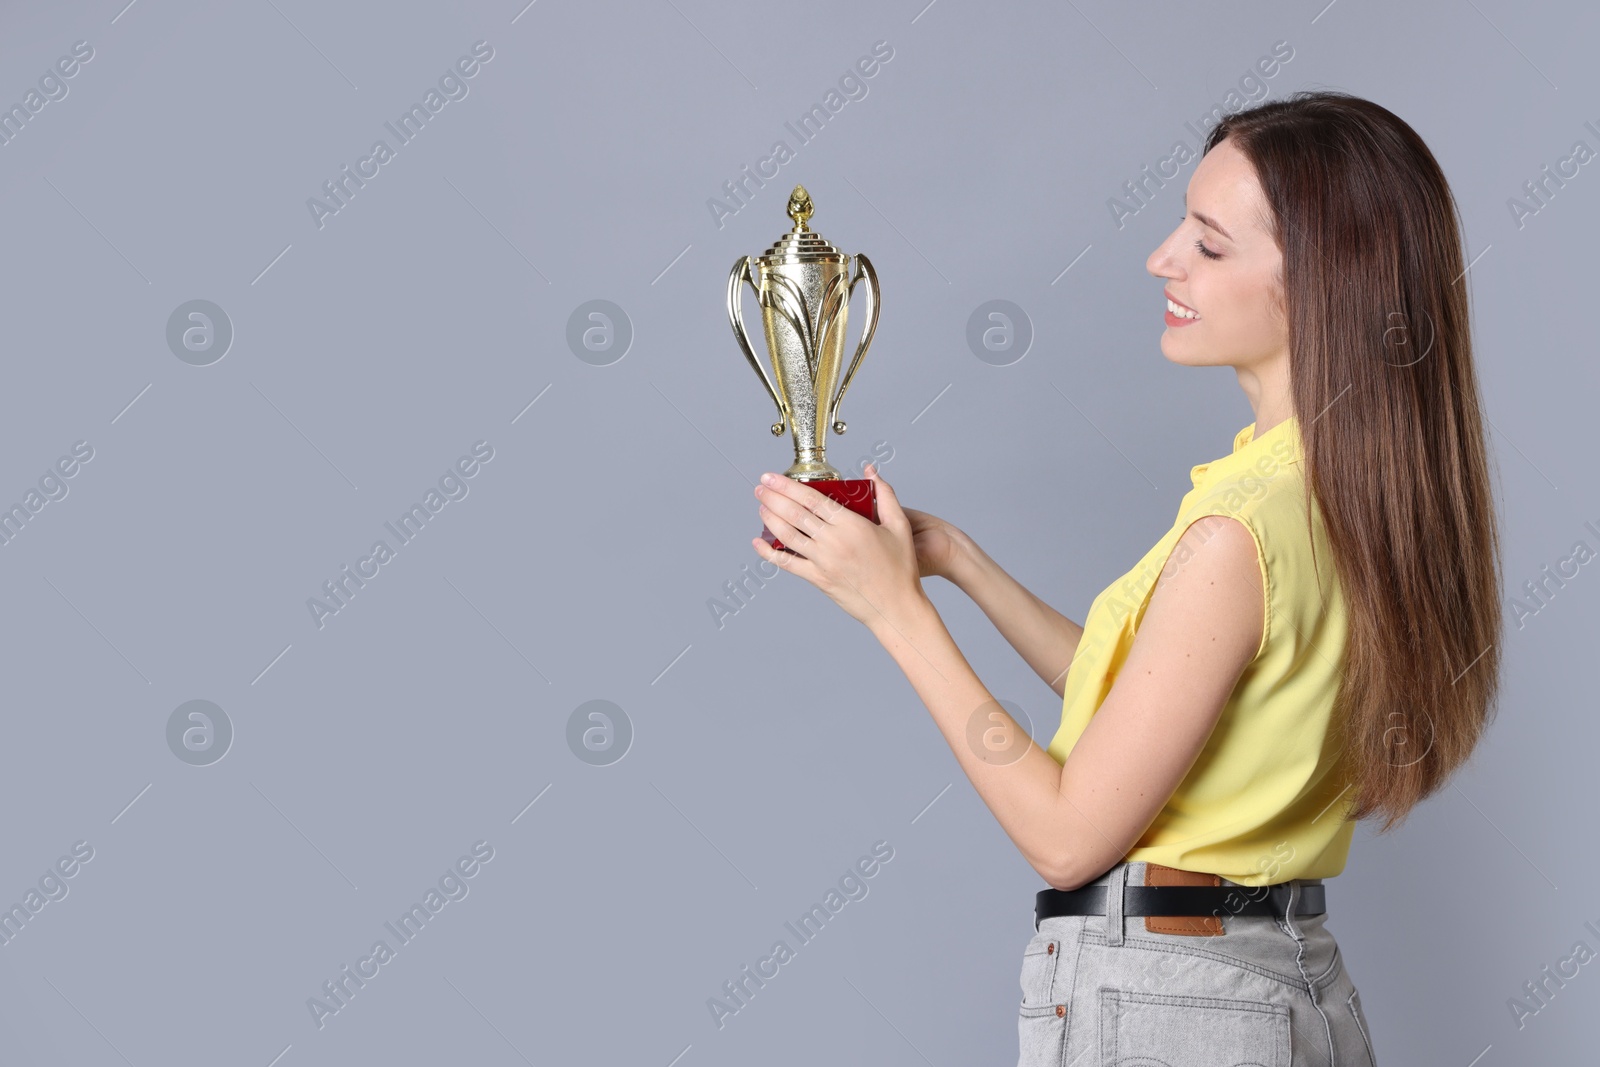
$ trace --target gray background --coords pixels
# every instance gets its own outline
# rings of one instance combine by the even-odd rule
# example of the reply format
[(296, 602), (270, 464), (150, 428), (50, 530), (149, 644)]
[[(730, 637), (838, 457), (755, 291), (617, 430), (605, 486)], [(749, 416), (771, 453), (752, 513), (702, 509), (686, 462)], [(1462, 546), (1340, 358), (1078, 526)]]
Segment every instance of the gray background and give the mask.
[[(1507, 541), (1506, 699), (1474, 764), (1392, 836), (1359, 831), (1331, 916), (1385, 1064), (1567, 1063), (1592, 1056), (1600, 980), (1586, 968), (1520, 1030), (1506, 1003), (1600, 925), (1592, 814), (1597, 586), (1591, 564), (1519, 627), (1509, 601), (1600, 523), (1593, 434), (1593, 261), (1600, 179), (1591, 163), (1520, 227), (1506, 202), (1600, 123), (1593, 8), (1483, 0), (1408, 4), (1016, 5), (646, 3), (112, 3), (7, 6), (0, 18), (0, 102), (15, 103), (80, 39), (95, 55), (1, 152), (6, 389), (0, 397), (0, 503), (16, 502), (80, 439), (95, 455), (0, 554), (5, 656), (0, 902), (17, 902), (77, 840), (95, 853), (0, 954), (0, 1059), (7, 1064), (667, 1063), (1011, 1063), (1018, 973), (1039, 880), (996, 825), (895, 665), (862, 628), (799, 579), (771, 581), (719, 627), (707, 603), (755, 557), (755, 477), (788, 464), (767, 397), (731, 339), (722, 299), (729, 266), (784, 233), (787, 189), (805, 183), (824, 236), (875, 261), (883, 313), (829, 456), (852, 465), (883, 441), (901, 500), (960, 524), (1027, 585), (1073, 618), (1167, 528), (1192, 464), (1222, 455), (1251, 414), (1231, 372), (1171, 366), (1158, 351), (1162, 288), (1143, 263), (1177, 219), (1192, 163), (1119, 230), (1106, 201), (1166, 154), (1281, 39), (1295, 50), (1266, 92), (1333, 86), (1375, 99), (1413, 123), (1441, 160), (1466, 217), (1478, 347)], [(455, 900), (319, 1030), (306, 1004), (478, 840), (496, 851)], [(480, 439), (495, 455), (423, 532), (319, 630), (305, 605)], [(338, 214), (316, 226), (306, 205), (480, 39), (495, 56)], [(879, 840), (895, 857), (720, 1030), (705, 1006)], [(977, 672), (1049, 741), (1060, 704), (952, 586), (931, 593)], [(167, 746), (173, 709), (198, 698), (222, 707), (235, 732), (225, 759), (192, 767)], [(195, 298), (219, 304), (235, 332), (222, 360), (193, 367), (167, 346), (168, 317)], [(1036, 336), (1022, 359), (980, 360), (965, 342), (969, 315), (991, 298), (1020, 305)], [(634, 732), (624, 760), (591, 767), (568, 746), (569, 719), (587, 700), (613, 701)], [(596, 298), (622, 307), (635, 334), (625, 356), (586, 362), (567, 345), (568, 317)], [(881, 40), (894, 54), (809, 144), (786, 130)], [(795, 157), (720, 228), (706, 203), (782, 139)]]

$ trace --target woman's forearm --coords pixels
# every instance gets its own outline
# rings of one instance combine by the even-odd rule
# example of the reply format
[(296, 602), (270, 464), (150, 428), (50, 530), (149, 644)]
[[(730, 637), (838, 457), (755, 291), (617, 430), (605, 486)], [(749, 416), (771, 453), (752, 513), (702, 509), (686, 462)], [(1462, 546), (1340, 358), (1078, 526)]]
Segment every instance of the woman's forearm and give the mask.
[(976, 675), (926, 595), (900, 604), (887, 604), (865, 624), (896, 661), (930, 713), (964, 773), (1028, 863), (1052, 887), (1069, 888), (1073, 857), (1082, 853), (1080, 843), (1093, 828), (1063, 801), (1062, 767), (1021, 728)]
[(1024, 660), (1059, 695), (1063, 694), (1067, 671), (1076, 653), (1083, 631), (1082, 627), (1042, 601), (1002, 568), (969, 537), (963, 537), (957, 563), (949, 579), (974, 601)]

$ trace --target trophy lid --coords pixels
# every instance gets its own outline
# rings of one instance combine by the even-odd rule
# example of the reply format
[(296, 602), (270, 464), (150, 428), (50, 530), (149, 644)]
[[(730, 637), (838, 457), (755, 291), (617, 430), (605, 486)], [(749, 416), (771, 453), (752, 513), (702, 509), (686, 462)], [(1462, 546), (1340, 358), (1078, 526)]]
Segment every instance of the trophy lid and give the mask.
[(765, 265), (784, 263), (848, 263), (850, 257), (817, 233), (808, 228), (807, 221), (814, 211), (811, 197), (802, 185), (796, 185), (789, 199), (786, 212), (794, 221), (794, 229), (780, 237), (758, 260)]

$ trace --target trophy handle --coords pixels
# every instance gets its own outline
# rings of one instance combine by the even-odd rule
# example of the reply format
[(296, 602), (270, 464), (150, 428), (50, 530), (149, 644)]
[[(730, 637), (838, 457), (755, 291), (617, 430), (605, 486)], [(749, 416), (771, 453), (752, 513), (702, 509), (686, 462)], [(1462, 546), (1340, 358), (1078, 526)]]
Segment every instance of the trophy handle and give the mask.
[(782, 436), (789, 418), (789, 412), (786, 404), (756, 356), (748, 339), (742, 316), (741, 297), (741, 282), (748, 282), (757, 295), (759, 301), (761, 295), (751, 274), (751, 257), (745, 255), (735, 262), (729, 277), (727, 296), (728, 311), (734, 334), (741, 350), (762, 381), (778, 409), (779, 421), (771, 426), (773, 436)]
[(863, 253), (854, 255), (857, 270), (846, 295), (846, 303), (852, 295), (856, 286), (864, 277), (867, 281), (865, 317), (863, 334), (847, 371), (829, 410), (829, 420), (835, 433), (842, 434), (846, 432), (846, 424), (837, 420), (839, 406), (874, 335), (877, 324), (880, 292), (876, 273), (869, 259)]

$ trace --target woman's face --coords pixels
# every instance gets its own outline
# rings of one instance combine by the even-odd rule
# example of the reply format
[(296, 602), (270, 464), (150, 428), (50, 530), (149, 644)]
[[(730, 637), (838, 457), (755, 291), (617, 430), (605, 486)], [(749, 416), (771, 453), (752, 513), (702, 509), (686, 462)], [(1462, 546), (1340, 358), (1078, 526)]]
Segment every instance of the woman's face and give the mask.
[[(1160, 341), (1164, 356), (1182, 365), (1224, 365), (1259, 369), (1272, 360), (1288, 358), (1288, 331), (1281, 307), (1282, 253), (1267, 228), (1270, 211), (1251, 164), (1226, 138), (1200, 159), (1186, 189), (1186, 216), (1147, 260), (1147, 271), (1166, 281), (1161, 302), (1167, 326)], [(1175, 317), (1167, 307), (1168, 297), (1193, 311), (1198, 317)]]

